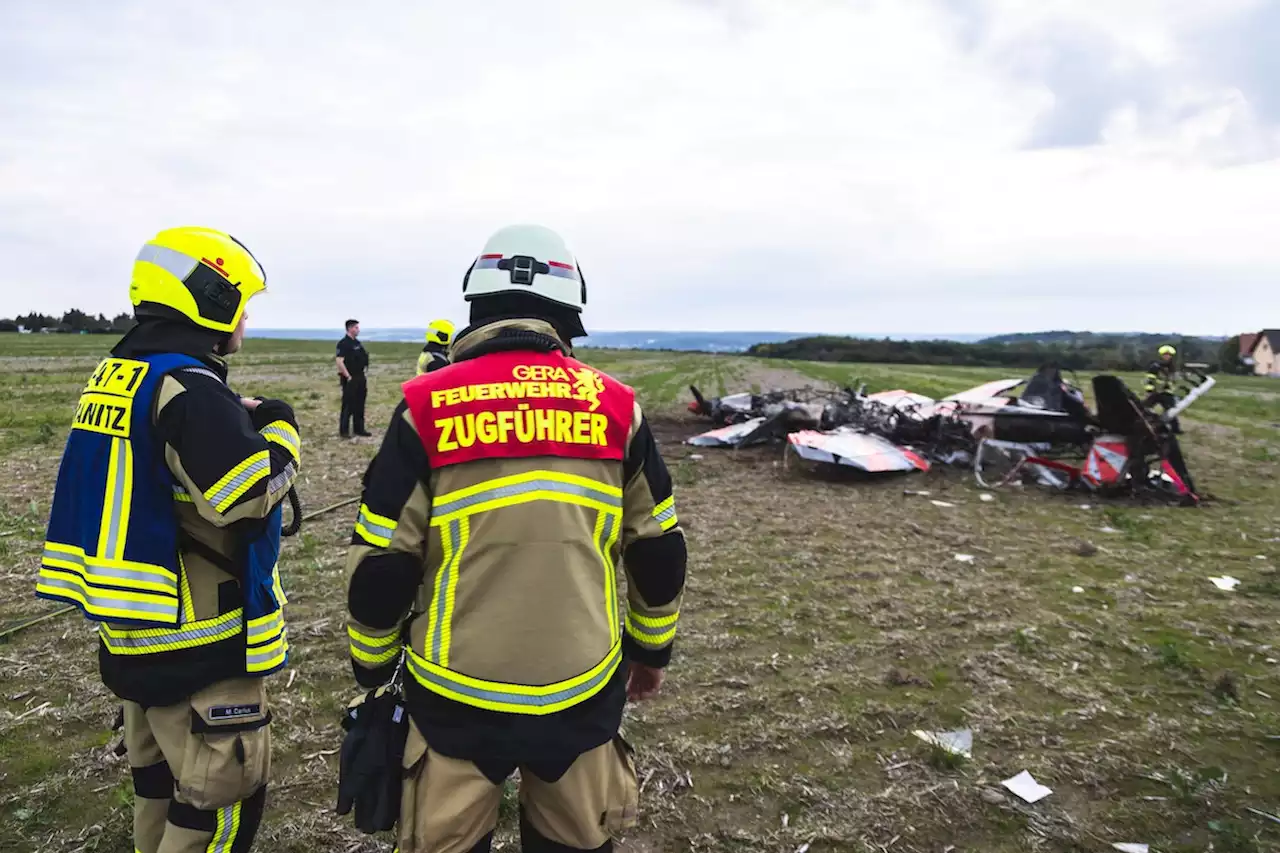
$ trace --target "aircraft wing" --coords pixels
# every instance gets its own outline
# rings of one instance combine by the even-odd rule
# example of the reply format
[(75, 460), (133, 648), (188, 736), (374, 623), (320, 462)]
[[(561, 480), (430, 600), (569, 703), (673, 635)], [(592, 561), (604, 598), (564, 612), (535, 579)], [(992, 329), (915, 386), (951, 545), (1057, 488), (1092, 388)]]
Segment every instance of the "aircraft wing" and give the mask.
[(927, 406), (934, 403), (933, 398), (900, 389), (878, 392), (868, 395), (866, 399), (877, 402), (890, 408), (900, 409), (915, 406)]
[(850, 467), (871, 473), (900, 472), (929, 469), (929, 462), (914, 451), (897, 445), (882, 437), (849, 428), (841, 428), (828, 432), (807, 430), (789, 434), (788, 440), (793, 450), (802, 458), (814, 462)]
[(980, 385), (962, 392), (944, 397), (944, 401), (985, 403), (994, 398), (1006, 397), (1011, 390), (1025, 383), (1027, 379), (1018, 379), (1014, 378), (997, 380)]
[(737, 447), (740, 442), (763, 424), (766, 419), (762, 417), (756, 417), (749, 420), (715, 429), (687, 439), (685, 443), (696, 446), (717, 447)]

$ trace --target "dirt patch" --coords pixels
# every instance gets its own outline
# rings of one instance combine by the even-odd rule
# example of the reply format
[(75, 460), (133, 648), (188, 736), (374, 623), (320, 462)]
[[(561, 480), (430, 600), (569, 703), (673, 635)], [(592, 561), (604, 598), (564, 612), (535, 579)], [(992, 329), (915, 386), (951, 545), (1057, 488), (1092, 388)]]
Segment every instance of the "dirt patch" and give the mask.
[[(1274, 830), (1244, 810), (1280, 801), (1272, 735), (1280, 731), (1273, 627), (1280, 615), (1279, 465), (1234, 433), (1189, 420), (1184, 449), (1199, 480), (1238, 499), (1231, 507), (1191, 510), (1084, 502), (1026, 491), (982, 502), (966, 473), (950, 471), (849, 482), (818, 480), (785, 468), (780, 446), (724, 450), (682, 444), (709, 424), (665, 409), (683, 401), (686, 363), (709, 382), (806, 385), (799, 372), (766, 364), (736, 373), (733, 361), (683, 356), (667, 365), (650, 356), (609, 355), (639, 381), (665, 371), (640, 397), (676, 485), (677, 510), (689, 544), (689, 573), (675, 655), (661, 698), (627, 708), (626, 736), (636, 746), (641, 783), (641, 825), (621, 849), (664, 851), (893, 851), (1078, 851), (1138, 839), (1161, 851), (1277, 849)], [(76, 617), (34, 625), (0, 647), (0, 850), (128, 850), (130, 781), (126, 762), (110, 753), (116, 703), (98, 681), (93, 628)], [(283, 570), (294, 649), (288, 670), (272, 678), (274, 779), (258, 847), (286, 853), (389, 849), (388, 839), (367, 839), (333, 813), (341, 707), (356, 691), (344, 649), (344, 561), (355, 510), (349, 506), (316, 520), (285, 544)], [(36, 419), (9, 426), (22, 441), (0, 461), (0, 624), (53, 608), (31, 597), (68, 401), (22, 385), (8, 368), (0, 379), (16, 410), (47, 413), (58, 430), (42, 445)], [(301, 498), (308, 511), (354, 493), (379, 440), (341, 441), (336, 436), (338, 395), (328, 344), (290, 371), (286, 346), (258, 342), (232, 367), (235, 387), (295, 401), (304, 434)], [(912, 729), (973, 729), (973, 759), (940, 762)], [(399, 376), (385, 359), (371, 384), (369, 427), (378, 434), (395, 406)], [(25, 360), (74, 396), (93, 359)], [(1026, 769), (1055, 793), (1032, 807), (1010, 798), (998, 783)], [(1206, 579), (1224, 573), (1242, 581), (1235, 593), (1221, 592)], [(516, 849), (509, 797), (499, 844)], [(407, 346), (401, 360), (408, 377), (418, 348)], [(956, 372), (953, 385), (977, 384)]]

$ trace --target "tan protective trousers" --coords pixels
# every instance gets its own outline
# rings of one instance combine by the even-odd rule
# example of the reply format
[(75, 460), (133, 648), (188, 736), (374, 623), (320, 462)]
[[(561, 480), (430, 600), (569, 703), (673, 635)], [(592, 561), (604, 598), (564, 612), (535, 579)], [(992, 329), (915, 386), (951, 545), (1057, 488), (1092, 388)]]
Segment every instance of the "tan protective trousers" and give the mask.
[(244, 853), (249, 850), (262, 816), (270, 767), (270, 718), (263, 681), (259, 677), (223, 681), (195, 694), (190, 700), (169, 707), (145, 707), (133, 702), (124, 702), (124, 737), (134, 784), (134, 853)]
[[(619, 833), (637, 825), (638, 784), (631, 749), (620, 736), (581, 755), (555, 783), (547, 782), (521, 767), (519, 796), (521, 809), (530, 825), (544, 838), (575, 849), (595, 850)], [(472, 762), (444, 756), (430, 749), (416, 725), (411, 722), (404, 757), (405, 776), (402, 790), (398, 853), (466, 853), (496, 827), (503, 787), (492, 782)]]

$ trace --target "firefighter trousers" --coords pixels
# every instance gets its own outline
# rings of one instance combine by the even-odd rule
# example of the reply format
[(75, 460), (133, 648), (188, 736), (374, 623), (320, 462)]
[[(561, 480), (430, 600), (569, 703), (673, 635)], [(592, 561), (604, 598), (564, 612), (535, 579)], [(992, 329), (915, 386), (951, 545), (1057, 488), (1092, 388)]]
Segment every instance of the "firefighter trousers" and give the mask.
[(136, 853), (245, 853), (250, 850), (263, 814), (270, 766), (270, 718), (263, 681), (259, 677), (223, 681), (195, 694), (185, 702), (165, 707), (145, 707), (133, 702), (124, 702), (125, 743), (134, 786), (134, 843)]
[[(638, 782), (631, 748), (619, 735), (549, 772), (545, 766), (520, 767), (519, 799), (521, 846), (523, 853), (557, 853), (561, 851), (613, 851), (612, 837), (637, 824)], [(504, 779), (517, 767), (486, 766), (445, 756), (430, 749), (416, 725), (411, 722), (404, 755), (404, 777), (398, 833), (398, 853), (483, 853), (488, 850), (499, 815)]]

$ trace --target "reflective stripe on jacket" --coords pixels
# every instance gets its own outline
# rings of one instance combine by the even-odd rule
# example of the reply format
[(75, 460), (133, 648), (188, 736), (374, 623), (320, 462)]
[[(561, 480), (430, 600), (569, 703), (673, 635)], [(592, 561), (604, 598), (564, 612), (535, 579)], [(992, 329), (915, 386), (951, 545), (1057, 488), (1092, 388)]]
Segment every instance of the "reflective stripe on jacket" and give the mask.
[[(454, 345), (452, 366), (410, 381), (366, 476), (349, 554), (348, 639), (356, 679), (369, 688), (390, 680), (404, 652), (409, 694), (422, 693), (432, 707), (412, 699), (410, 712), (456, 755), (474, 754), (482, 742), (521, 751), (545, 742), (592, 748), (590, 731), (614, 732), (623, 701), (594, 702), (616, 687), (619, 664), (623, 658), (661, 668), (670, 661), (684, 584), (686, 555), (669, 474), (631, 389), (571, 358), (549, 324), (532, 319), (498, 321), (465, 331)], [(591, 726), (559, 713), (590, 702)], [(626, 575), (625, 613), (619, 586)]]
[[(420, 378), (405, 385), (405, 397), (434, 475), (428, 551), (430, 606), (411, 626), (408, 669), (425, 688), (469, 705), (512, 713), (547, 714), (577, 704), (597, 692), (611, 677), (622, 658), (615, 574), (622, 512), (622, 461), (633, 413), (634, 393), (626, 386), (560, 353), (512, 352), (488, 354)], [(541, 649), (536, 660), (510, 654), (513, 644)]]
[(119, 622), (144, 627), (174, 627), (182, 621), (181, 590), (172, 476), (157, 461), (162, 456), (154, 445), (151, 424), (152, 401), (166, 373), (174, 369), (201, 365), (195, 358), (174, 354), (138, 359), (105, 358), (97, 367), (80, 397), (60, 465), (37, 587), (39, 597), (76, 604), (90, 620)]
[[(168, 377), (177, 370), (214, 378), (225, 391), (223, 380), (189, 355), (165, 354), (105, 359), (92, 376), (80, 401), (60, 466), (37, 589), (38, 596), (75, 604), (98, 625), (102, 646), (110, 655), (129, 658), (196, 649), (241, 637), (244, 644), (244, 673), (265, 674), (285, 665), (288, 643), (282, 608), (285, 600), (277, 569), (281, 514), (278, 502), (292, 481), (300, 444), (295, 426), (282, 419), (263, 427), (261, 438), (286, 448), (293, 461), (284, 475), (273, 476), (266, 450), (249, 455), (200, 495), (201, 504), (223, 513), (244, 500), (251, 491), (277, 495), (261, 534), (245, 544), (239, 566), (228, 566), (238, 580), (235, 605), (222, 612), (217, 602), (197, 603), (184, 551), (190, 536), (183, 531), (179, 513), (194, 513), (192, 493), (179, 482), (165, 460), (171, 451), (156, 435), (153, 415), (183, 387)], [(225, 556), (212, 565), (197, 554), (189, 557), (205, 571), (217, 571)], [(206, 545), (203, 552), (218, 552)]]

